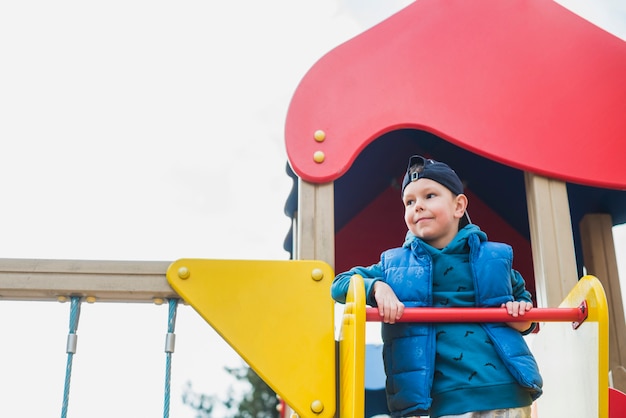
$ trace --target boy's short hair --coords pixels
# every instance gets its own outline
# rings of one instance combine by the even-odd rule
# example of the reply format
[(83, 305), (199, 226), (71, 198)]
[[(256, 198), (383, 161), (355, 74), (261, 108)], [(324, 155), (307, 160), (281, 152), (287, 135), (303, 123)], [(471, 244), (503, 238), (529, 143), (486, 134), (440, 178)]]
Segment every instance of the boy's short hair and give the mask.
[[(423, 178), (429, 179), (438, 182), (450, 190), (455, 196), (464, 193), (464, 188), (462, 183), (456, 172), (445, 163), (425, 158), (419, 155), (414, 155), (409, 158), (406, 172), (403, 179), (401, 192), (403, 197), (405, 188), (409, 183), (417, 180)], [(460, 223), (460, 228), (470, 223), (469, 216), (466, 211)]]

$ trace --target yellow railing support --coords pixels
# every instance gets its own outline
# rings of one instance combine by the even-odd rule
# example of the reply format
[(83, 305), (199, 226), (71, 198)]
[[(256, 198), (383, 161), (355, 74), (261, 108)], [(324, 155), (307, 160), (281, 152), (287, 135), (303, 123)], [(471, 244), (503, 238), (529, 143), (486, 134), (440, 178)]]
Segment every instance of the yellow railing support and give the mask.
[(576, 330), (566, 323), (540, 323), (541, 330), (536, 336), (532, 345), (533, 352), (538, 362), (544, 381), (544, 394), (537, 402), (537, 414), (539, 418), (556, 416), (604, 418), (608, 417), (609, 323), (606, 295), (600, 281), (594, 276), (588, 275), (581, 278), (559, 306), (565, 308), (576, 307), (586, 300), (588, 309), (588, 317)]
[(364, 417), (365, 405), (364, 373), (365, 365), (365, 294), (362, 276), (356, 275), (352, 277), (347, 296), (342, 321), (340, 337), (340, 357), (339, 374), (340, 400), (339, 404), (340, 418)]

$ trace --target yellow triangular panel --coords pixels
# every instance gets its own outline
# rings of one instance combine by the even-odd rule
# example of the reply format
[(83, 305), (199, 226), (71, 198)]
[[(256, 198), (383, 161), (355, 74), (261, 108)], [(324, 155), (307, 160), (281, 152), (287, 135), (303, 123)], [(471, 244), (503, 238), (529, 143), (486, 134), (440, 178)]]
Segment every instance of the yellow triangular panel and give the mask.
[(204, 318), (287, 404), (302, 417), (333, 417), (335, 410), (335, 373), (334, 304), (330, 296), (330, 288), (334, 275), (329, 265), (320, 261), (267, 261), (233, 260), (181, 259), (171, 264), (167, 273), (167, 279), (172, 288)]

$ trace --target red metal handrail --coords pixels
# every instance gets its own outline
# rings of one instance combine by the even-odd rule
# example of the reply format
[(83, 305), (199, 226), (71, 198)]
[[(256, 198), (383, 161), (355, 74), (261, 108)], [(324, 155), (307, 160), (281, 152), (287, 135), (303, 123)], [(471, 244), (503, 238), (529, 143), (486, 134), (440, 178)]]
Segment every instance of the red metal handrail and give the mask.
[[(506, 308), (435, 308), (431, 307), (409, 308), (405, 308), (402, 317), (395, 322), (464, 322), (521, 322), (525, 321), (542, 322), (566, 322), (571, 321), (576, 329), (587, 318), (588, 312), (587, 305), (584, 300), (580, 306), (573, 308), (534, 308), (521, 316), (514, 317), (508, 314)], [(377, 308), (366, 308), (366, 321), (379, 322), (383, 319), (379, 314)]]

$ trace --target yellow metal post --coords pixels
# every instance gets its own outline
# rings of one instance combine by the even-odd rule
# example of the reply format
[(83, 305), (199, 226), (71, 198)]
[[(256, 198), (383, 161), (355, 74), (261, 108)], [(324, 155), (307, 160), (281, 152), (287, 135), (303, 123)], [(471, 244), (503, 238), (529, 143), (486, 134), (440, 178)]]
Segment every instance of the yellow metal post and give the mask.
[(544, 395), (537, 400), (537, 414), (539, 418), (556, 416), (608, 418), (608, 402), (609, 342), (608, 335), (609, 325), (608, 310), (605, 292), (600, 282), (596, 277), (588, 275), (581, 278), (558, 307), (565, 308), (579, 307), (584, 300), (587, 304), (588, 316), (576, 330), (570, 323), (540, 323), (541, 330), (535, 337), (532, 345), (534, 354), (537, 359), (544, 381)]
[(363, 279), (358, 274), (352, 277), (347, 295), (342, 322), (340, 338), (340, 364), (339, 368), (340, 394), (340, 418), (364, 417), (365, 407), (364, 371), (365, 367), (365, 295)]
[[(561, 304), (560, 307), (571, 307), (583, 300), (587, 301), (589, 311), (587, 321), (597, 323), (598, 331), (597, 340), (598, 366), (597, 384), (598, 396), (598, 417), (608, 417), (608, 398), (609, 376), (609, 320), (607, 300), (602, 283), (594, 276), (588, 275), (581, 278), (577, 284), (572, 290)], [(580, 359), (583, 363), (586, 359)]]

